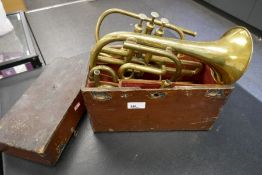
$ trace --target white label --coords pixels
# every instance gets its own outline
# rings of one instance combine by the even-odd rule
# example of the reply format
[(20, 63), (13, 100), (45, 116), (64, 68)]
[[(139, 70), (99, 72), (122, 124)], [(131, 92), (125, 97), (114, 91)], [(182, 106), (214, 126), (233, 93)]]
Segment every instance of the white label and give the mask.
[(24, 65), (26, 64), (23, 64), (13, 67), (16, 73), (18, 74), (24, 72), (28, 71), (27, 70), (26, 66)]
[(127, 108), (130, 109), (145, 109), (146, 103), (147, 102), (128, 102), (127, 104)]

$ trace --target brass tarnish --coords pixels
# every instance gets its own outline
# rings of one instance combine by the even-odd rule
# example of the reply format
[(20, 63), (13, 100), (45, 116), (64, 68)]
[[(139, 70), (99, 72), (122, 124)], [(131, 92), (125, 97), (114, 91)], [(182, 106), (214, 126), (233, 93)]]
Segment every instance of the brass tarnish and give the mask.
[[(159, 76), (159, 80), (169, 72), (173, 76), (168, 80), (164, 79), (161, 88), (169, 87), (172, 82), (180, 80), (184, 76), (193, 76), (199, 74), (206, 63), (211, 69), (211, 73), (213, 78), (217, 84), (233, 84), (241, 77), (246, 70), (251, 59), (253, 47), (253, 43), (251, 35), (246, 28), (239, 26), (234, 27), (229, 30), (216, 41), (195, 41), (185, 40), (185, 35), (195, 36), (196, 32), (171, 24), (168, 19), (164, 18), (159, 19), (159, 14), (153, 11), (150, 18), (143, 14), (138, 14), (120, 9), (109, 9), (102, 13), (98, 20), (96, 27), (96, 43), (91, 51), (90, 56), (89, 69), (90, 67), (89, 79), (94, 80), (97, 87), (101, 87), (100, 78), (100, 70), (108, 72), (112, 78), (113, 82), (117, 83), (122, 79), (140, 78), (145, 72)], [(116, 13), (134, 18), (139, 20), (132, 32), (120, 31), (107, 34), (100, 39), (100, 30), (102, 23), (106, 16)], [(179, 35), (179, 39), (165, 37), (165, 29), (170, 29), (174, 31)], [(194, 58), (194, 61), (183, 59), (183, 56), (189, 56)], [(112, 65), (116, 65), (117, 70), (110, 67)], [(122, 43), (121, 45), (113, 45), (115, 42)], [(126, 73), (132, 73), (127, 77)], [(170, 67), (171, 64), (176, 66)]]

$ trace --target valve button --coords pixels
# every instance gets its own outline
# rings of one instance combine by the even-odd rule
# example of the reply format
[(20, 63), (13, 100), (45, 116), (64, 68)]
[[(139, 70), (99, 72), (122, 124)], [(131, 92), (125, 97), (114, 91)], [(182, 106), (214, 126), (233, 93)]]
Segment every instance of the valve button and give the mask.
[(152, 19), (153, 18), (158, 18), (159, 16), (160, 15), (156, 12), (151, 12)]

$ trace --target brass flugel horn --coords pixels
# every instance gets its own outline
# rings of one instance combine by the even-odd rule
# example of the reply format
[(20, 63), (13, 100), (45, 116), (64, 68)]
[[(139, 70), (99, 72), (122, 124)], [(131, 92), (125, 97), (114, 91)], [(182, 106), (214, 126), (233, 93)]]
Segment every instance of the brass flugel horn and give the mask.
[[(101, 68), (97, 67), (97, 62), (105, 64), (102, 66), (108, 66), (112, 64), (118, 65), (117, 73), (112, 73), (112, 68), (110, 71), (114, 81), (127, 78), (124, 72), (131, 72), (131, 79), (135, 73), (140, 74), (145, 72), (163, 76), (168, 72), (172, 72), (171, 81), (175, 81), (184, 75), (188, 76), (198, 74), (201, 70), (204, 64), (208, 65), (211, 69), (211, 73), (213, 78), (217, 84), (232, 84), (240, 78), (246, 70), (251, 59), (253, 44), (251, 35), (246, 28), (239, 26), (234, 27), (226, 32), (219, 40), (206, 42), (200, 42), (184, 40), (184, 34), (189, 34), (193, 36), (197, 33), (171, 24), (170, 25), (166, 19), (156, 20), (157, 15), (153, 13), (151, 19), (142, 14), (137, 15), (133, 13), (119, 9), (111, 9), (104, 12), (99, 18), (96, 29), (96, 37), (97, 41), (90, 54), (89, 68), (93, 71)], [(101, 24), (104, 18), (110, 13), (118, 13), (140, 19), (133, 32), (115, 32), (107, 34), (100, 39), (99, 33)], [(164, 27), (177, 31), (181, 39), (177, 39), (164, 37)], [(189, 60), (183, 60), (183, 55), (193, 57), (195, 61)], [(116, 42), (122, 42), (123, 44), (119, 46), (110, 45)], [(142, 24), (143, 20), (147, 22), (145, 28)], [(174, 64), (176, 67), (168, 67), (168, 64)], [(192, 67), (188, 70), (183, 67)], [(160, 26), (157, 30), (155, 25)], [(90, 79), (94, 78), (91, 75)], [(103, 67), (103, 69), (109, 69)]]

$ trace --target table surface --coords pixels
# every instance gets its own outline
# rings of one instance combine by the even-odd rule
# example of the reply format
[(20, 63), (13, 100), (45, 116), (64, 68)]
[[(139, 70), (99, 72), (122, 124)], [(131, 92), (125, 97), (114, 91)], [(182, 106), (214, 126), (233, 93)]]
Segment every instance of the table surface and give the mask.
[[(150, 174), (261, 174), (262, 170), (262, 133), (261, 102), (237, 84), (227, 103), (224, 107), (218, 120), (210, 131), (190, 132), (186, 131), (172, 132), (146, 132), (104, 133), (94, 134), (87, 116), (83, 117), (78, 128), (78, 134), (70, 140), (56, 166), (52, 167), (42, 165), (3, 154), (3, 164), (4, 174), (9, 175), (37, 174), (41, 175), (54, 174)], [(128, 9), (132, 11), (149, 13), (155, 9), (159, 11), (161, 15), (166, 16), (172, 21), (184, 27), (191, 28), (199, 33), (198, 40), (212, 40), (217, 38), (225, 31), (234, 24), (209, 11), (195, 2), (183, 1), (168, 1), (164, 4), (154, 1), (145, 0), (136, 2), (132, 1), (102, 0), (101, 1), (81, 3), (43, 11), (28, 13), (28, 17), (41, 49), (48, 64), (52, 64), (52, 60), (58, 57), (84, 57), (88, 58), (88, 52), (94, 42), (94, 27), (98, 16), (103, 10), (113, 7)], [(10, 108), (40, 73), (38, 70), (0, 81), (1, 110), (3, 115)], [(127, 25), (131, 29), (136, 21), (117, 17), (108, 19), (104, 26), (103, 32), (126, 29)], [(198, 20), (199, 25), (195, 25), (194, 20)], [(183, 11), (186, 9), (194, 9), (191, 11)]]

